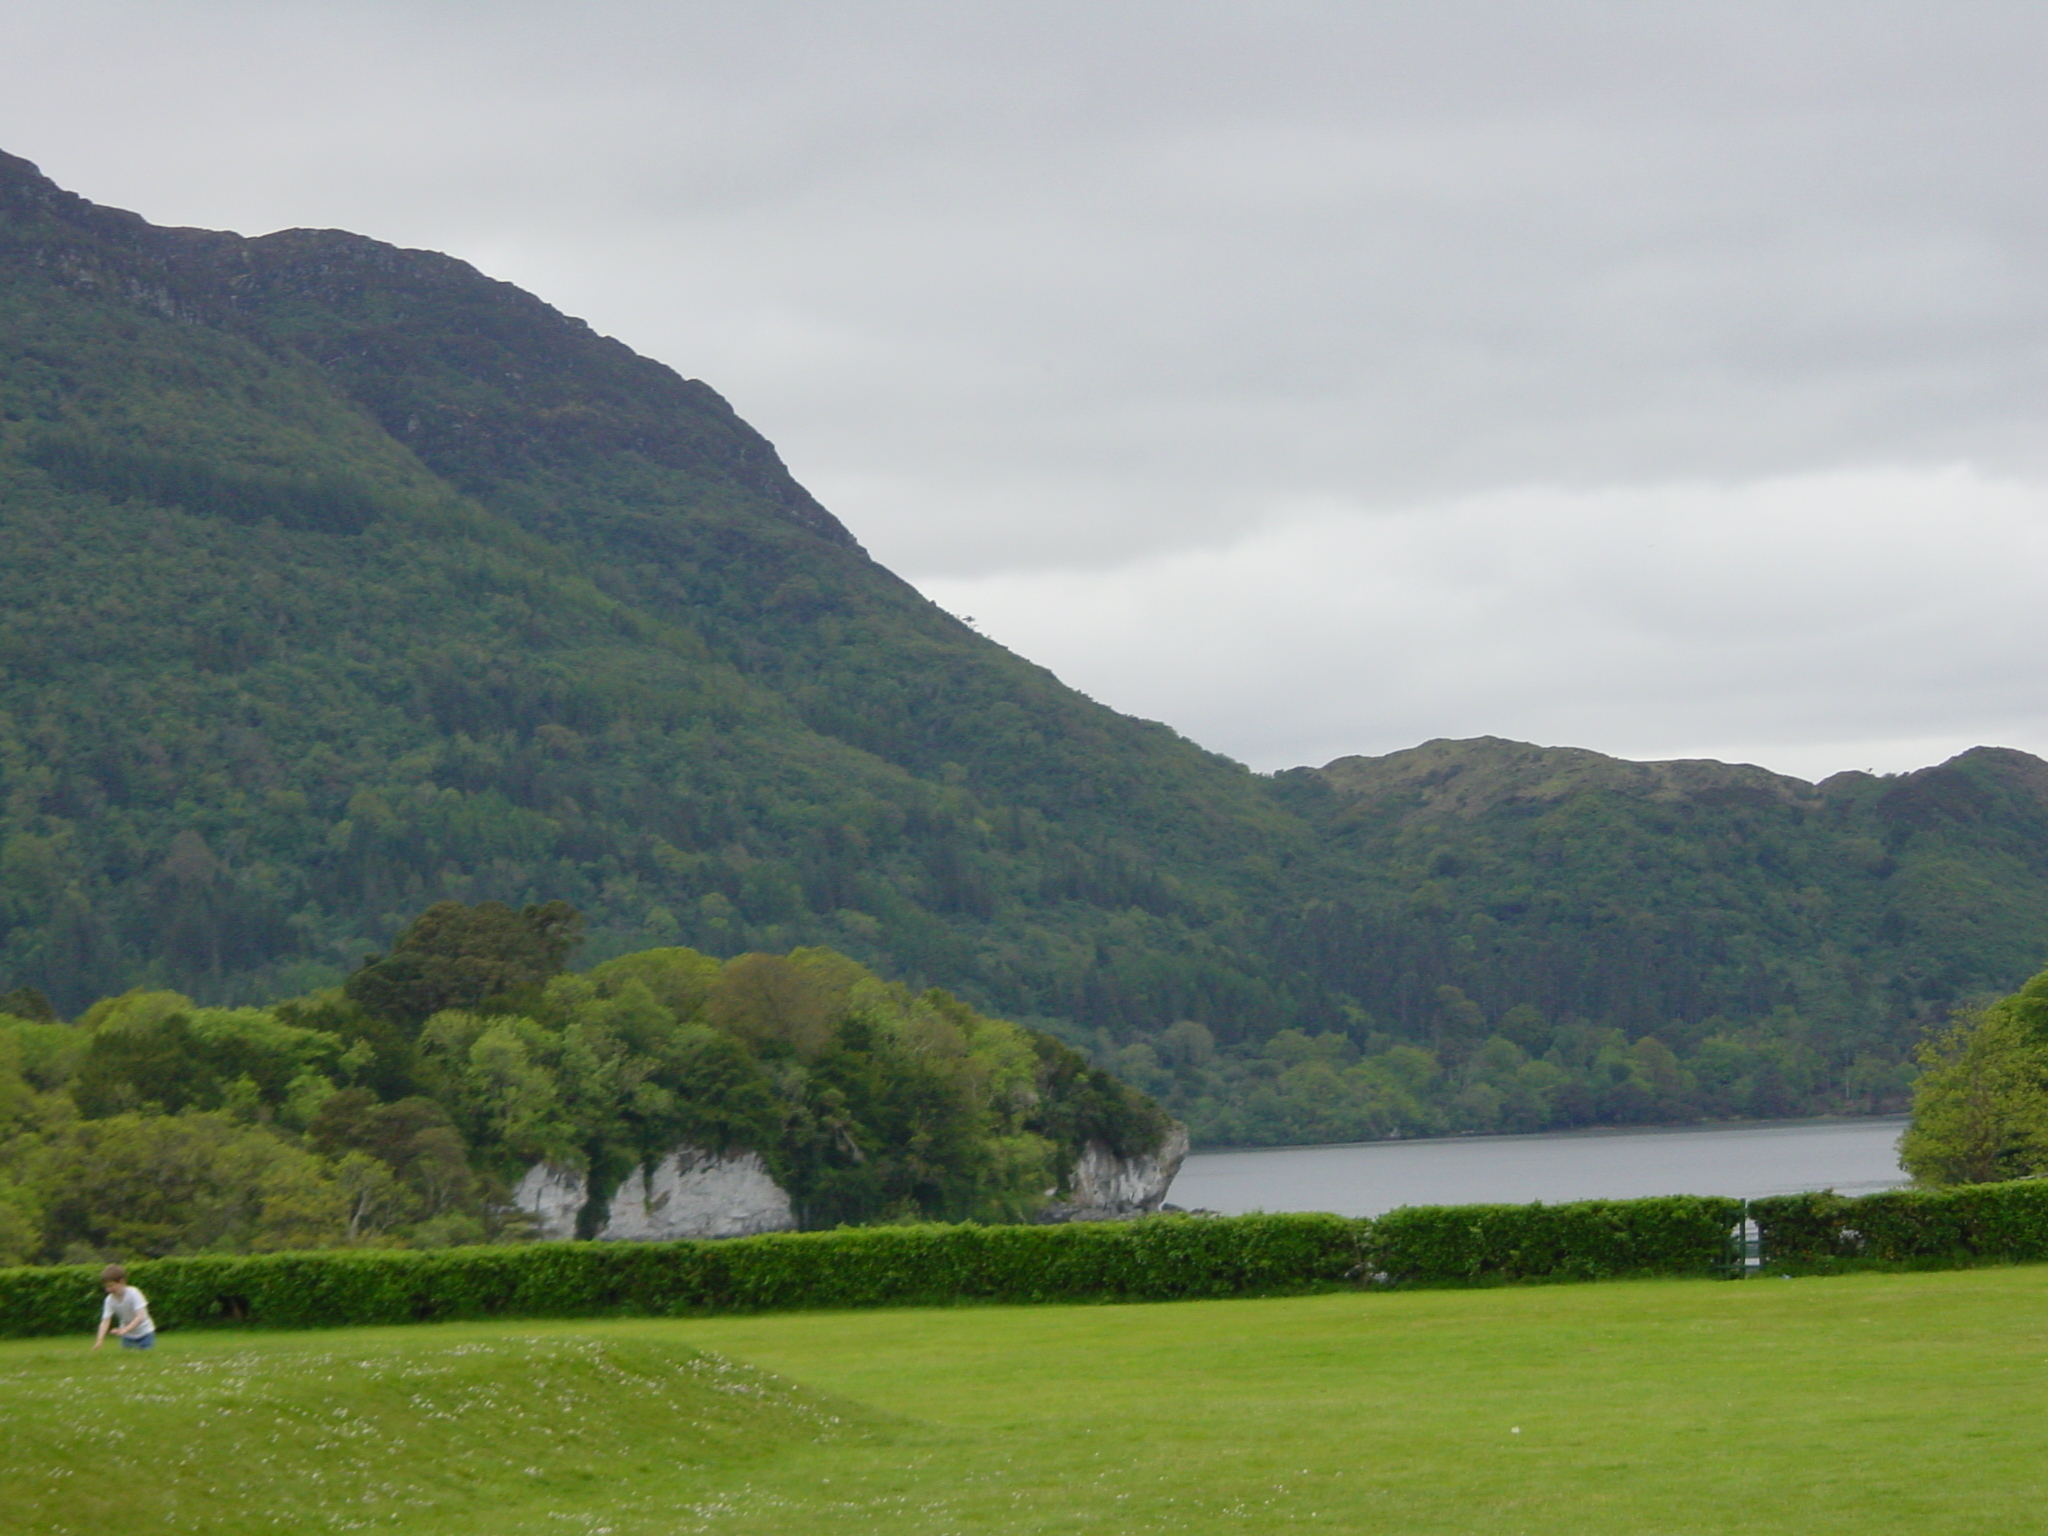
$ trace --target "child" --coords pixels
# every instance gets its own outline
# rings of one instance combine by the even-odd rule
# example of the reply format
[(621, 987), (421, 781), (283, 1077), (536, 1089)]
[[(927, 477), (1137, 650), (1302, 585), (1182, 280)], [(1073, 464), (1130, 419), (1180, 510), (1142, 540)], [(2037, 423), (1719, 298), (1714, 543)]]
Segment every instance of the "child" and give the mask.
[(92, 1348), (98, 1350), (111, 1329), (124, 1349), (150, 1349), (154, 1342), (154, 1329), (146, 1298), (139, 1288), (127, 1284), (125, 1268), (113, 1263), (102, 1271), (102, 1280), (106, 1295), (98, 1335)]

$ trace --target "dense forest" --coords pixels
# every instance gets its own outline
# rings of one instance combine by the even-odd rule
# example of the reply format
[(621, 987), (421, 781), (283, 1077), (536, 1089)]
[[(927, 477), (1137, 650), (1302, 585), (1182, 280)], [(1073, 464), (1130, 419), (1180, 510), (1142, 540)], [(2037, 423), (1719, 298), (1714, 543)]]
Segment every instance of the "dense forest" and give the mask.
[(1988, 748), (1914, 775), (1804, 783), (1726, 764), (1643, 765), (1483, 739), (1265, 776), (1086, 699), (946, 614), (874, 562), (717, 394), (456, 260), (327, 230), (241, 236), (158, 227), (59, 190), (23, 161), (0, 156), (0, 989), (34, 987), (67, 1019), (136, 988), (224, 1010), (335, 988), (430, 903), (573, 904), (588, 920), (579, 966), (682, 946), (717, 958), (821, 948), (1066, 1041), (1158, 1096), (1204, 1140), (1265, 1142), (1721, 1115), (1776, 1115), (1902, 1104), (1911, 1043), (1958, 1003), (2010, 991), (2048, 955), (2048, 764)]
[(265, 1007), (205, 1008), (174, 992), (137, 990), (97, 1002), (72, 1024), (55, 1020), (33, 992), (0, 997), (0, 1264), (349, 1245), (439, 1246), (523, 1237), (527, 1224), (508, 1192), (538, 1162), (588, 1172), (592, 1197), (580, 1229), (596, 1231), (608, 1196), (627, 1175), (681, 1147), (760, 1154), (805, 1226), (922, 1219), (1023, 1221), (1041, 1210), (1091, 1144), (1123, 1157), (1157, 1150), (1170, 1125), (1163, 1111), (1051, 1037), (984, 1016), (938, 989), (915, 994), (824, 948), (720, 960), (673, 946), (620, 956), (573, 975), (564, 969), (582, 927), (571, 907), (442, 903), (429, 909), (339, 987)]

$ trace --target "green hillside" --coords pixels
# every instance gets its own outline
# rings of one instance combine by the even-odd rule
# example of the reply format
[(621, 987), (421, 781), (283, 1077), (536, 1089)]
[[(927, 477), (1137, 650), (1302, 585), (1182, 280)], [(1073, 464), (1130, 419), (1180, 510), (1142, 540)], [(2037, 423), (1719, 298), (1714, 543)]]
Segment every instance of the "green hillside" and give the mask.
[(1910, 1045), (1959, 1001), (2011, 991), (2048, 957), (2048, 765), (2024, 753), (1980, 747), (1938, 767), (1887, 778), (1849, 772), (1815, 785), (1748, 766), (1703, 762), (1640, 763), (1483, 737), (1278, 775), (1275, 792), (1311, 825), (1340, 876), (1273, 928), (1267, 953), (1308, 973), (1358, 1010), (1345, 1038), (1281, 1035), (1253, 1058), (1209, 1055), (1201, 1038), (1165, 1032), (1117, 1057), (1126, 1075), (1175, 1106), (1209, 1140), (1345, 1139), (1403, 1133), (1904, 1109)]
[(715, 394), (454, 260), (325, 231), (255, 239), (164, 229), (71, 198), (12, 160), (0, 166), (0, 296), (8, 348), (0, 373), (0, 654), (7, 668), (0, 751), (8, 792), (4, 966), (72, 1010), (125, 984), (161, 982), (214, 1001), (337, 979), (431, 899), (570, 900), (590, 918), (593, 957), (677, 941), (724, 953), (829, 941), (917, 982), (945, 977), (1017, 1012), (1125, 1023), (1190, 1011), (1248, 1028), (1299, 1006), (1231, 931), (1271, 863), (1311, 843), (1246, 770), (1088, 701), (967, 629), (870, 561)]
[[(571, 902), (590, 925), (580, 964), (677, 944), (722, 956), (826, 944), (917, 990), (934, 985), (1083, 1045), (1189, 1117), (1198, 1137), (1257, 1141), (1881, 1106), (1899, 1102), (1904, 1044), (1959, 996), (2007, 992), (2048, 959), (2048, 764), (1989, 751), (1904, 779), (1798, 782), (1711, 764), (1673, 775), (1588, 754), (1528, 785), (1494, 763), (1539, 749), (1459, 742), (1263, 778), (1154, 724), (1116, 715), (971, 631), (872, 561), (717, 394), (456, 260), (327, 230), (241, 236), (157, 227), (60, 191), (24, 161), (0, 156), (0, 988), (37, 987), (67, 1016), (136, 985), (177, 990), (204, 1004), (262, 1003), (336, 983), (433, 901)], [(1439, 789), (1461, 773), (1495, 789), (1463, 800)]]
[(1528, 1002), (1548, 1013), (1697, 1021), (1714, 1014), (1743, 1019), (1786, 1005), (1835, 1030), (1867, 1031), (2019, 974), (2048, 953), (2048, 764), (2021, 752), (1980, 747), (1938, 767), (1891, 778), (1843, 772), (1817, 785), (1747, 766), (1707, 762), (1632, 763), (1587, 752), (1484, 739), (1436, 743), (1379, 759), (1345, 758), (1312, 775), (1282, 776), (1293, 802), (1355, 873), (1351, 907), (1378, 917), (1348, 932), (1335, 914), (1314, 943), (1337, 941), (1350, 962), (1341, 982), (1411, 1030), (1427, 1027), (1413, 998), (1396, 995), (1400, 975), (1457, 984), (1491, 1010)]

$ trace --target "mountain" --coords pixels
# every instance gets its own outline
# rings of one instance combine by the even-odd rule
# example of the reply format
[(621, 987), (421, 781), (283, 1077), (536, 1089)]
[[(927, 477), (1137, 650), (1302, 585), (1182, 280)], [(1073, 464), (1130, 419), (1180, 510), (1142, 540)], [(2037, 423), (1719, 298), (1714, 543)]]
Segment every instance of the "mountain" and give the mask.
[(1789, 1007), (1847, 1038), (1899, 1037), (1926, 1009), (1989, 990), (2048, 955), (2048, 764), (2019, 751), (1978, 747), (1940, 766), (1897, 777), (1844, 772), (1816, 785), (1749, 766), (1700, 761), (1641, 763), (1490, 739), (1431, 743), (1383, 758), (1344, 758), (1314, 773), (1285, 774), (1294, 802), (1352, 874), (1341, 910), (1296, 957), (1400, 1026), (1422, 1027), (1397, 978), (1457, 985), (1495, 1013), (1525, 1002), (1555, 1015), (1667, 1020), (1666, 1036), (1695, 1035), (1708, 1017), (1746, 1018)]
[(827, 944), (910, 986), (936, 986), (1084, 1045), (1216, 1139), (1270, 1140), (1893, 1104), (1908, 1041), (1959, 998), (2010, 991), (2048, 957), (2048, 764), (1989, 748), (1915, 775), (1805, 783), (1730, 764), (1644, 764), (1484, 739), (1261, 777), (1156, 725), (1108, 711), (953, 619), (875, 562), (716, 393), (459, 261), (331, 230), (239, 235), (161, 227), (63, 192), (26, 161), (0, 156), (0, 987), (39, 987), (67, 1014), (131, 985), (169, 986), (206, 1002), (263, 1001), (336, 983), (433, 901), (572, 902), (589, 922), (580, 964), (673, 943), (723, 955)]
[(1115, 715), (974, 633), (871, 561), (716, 394), (459, 262), (323, 230), (256, 238), (161, 228), (75, 198), (12, 159), (0, 164), (0, 489), (6, 785), (4, 968), (74, 1009), (107, 990), (149, 980), (218, 1000), (336, 979), (433, 899), (571, 900), (591, 921), (591, 959), (670, 941), (726, 952), (827, 941), (916, 981), (945, 978), (1018, 1012), (1111, 1020), (1193, 1010), (1244, 1022), (1293, 1007), (1267, 966), (1227, 939), (1247, 896), (1312, 840), (1250, 773), (1156, 726)]

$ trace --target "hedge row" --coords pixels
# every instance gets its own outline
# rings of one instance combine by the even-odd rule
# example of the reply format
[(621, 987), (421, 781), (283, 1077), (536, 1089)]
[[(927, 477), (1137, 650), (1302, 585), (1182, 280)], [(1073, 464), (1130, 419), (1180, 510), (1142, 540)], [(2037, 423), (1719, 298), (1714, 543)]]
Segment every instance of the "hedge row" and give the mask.
[(1736, 1272), (1730, 1235), (1746, 1215), (1758, 1225), (1764, 1267), (1774, 1270), (1818, 1270), (1891, 1266), (1946, 1267), (1976, 1263), (2048, 1261), (2048, 1181), (2031, 1180), (1940, 1189), (1898, 1189), (1856, 1198), (1824, 1192), (1752, 1200), (1682, 1197), (1557, 1205), (1426, 1207), (1400, 1209), (1372, 1222), (1362, 1239), (1368, 1272), (1393, 1284), (1468, 1284)]
[[(1744, 1202), (1707, 1197), (1405, 1208), (1368, 1222), (1311, 1213), (1042, 1226), (891, 1226), (682, 1243), (554, 1243), (433, 1251), (348, 1251), (160, 1259), (132, 1267), (162, 1327), (242, 1323), (278, 1327), (366, 1325), (493, 1317), (579, 1317), (991, 1302), (1147, 1301), (1299, 1292), (1350, 1280), (1393, 1285), (1480, 1284), (1730, 1272), (1730, 1232), (1743, 1220)], [(1770, 1268), (1805, 1268), (2048, 1260), (2048, 1180), (1937, 1190), (1901, 1190), (1848, 1199), (1828, 1192), (1749, 1201)], [(99, 1307), (96, 1268), (68, 1266), (0, 1270), (0, 1336), (34, 1336), (90, 1329)]]
[[(153, 1319), (165, 1328), (239, 1322), (276, 1327), (371, 1325), (491, 1317), (646, 1315), (919, 1304), (1180, 1299), (1302, 1291), (1357, 1275), (1361, 1223), (1330, 1215), (1298, 1214), (1042, 1226), (934, 1226), (859, 1228), (725, 1240), (664, 1243), (554, 1243), (431, 1251), (346, 1251), (161, 1259), (131, 1266), (131, 1279), (149, 1295)], [(94, 1325), (100, 1291), (96, 1267), (65, 1266), (0, 1270), (0, 1336), (67, 1333)]]
[(1710, 1275), (1726, 1268), (1731, 1228), (1742, 1219), (1740, 1200), (1684, 1196), (1559, 1204), (1410, 1207), (1393, 1211), (1371, 1223), (1365, 1242), (1369, 1272), (1393, 1284), (1482, 1284), (1542, 1280), (1580, 1280), (1651, 1275)]
[(1828, 1192), (1753, 1200), (1749, 1209), (1761, 1230), (1765, 1262), (1772, 1267), (1819, 1269), (1880, 1264), (1936, 1266), (2048, 1260), (2048, 1181), (2031, 1180), (1940, 1189), (1899, 1189), (1850, 1199)]

